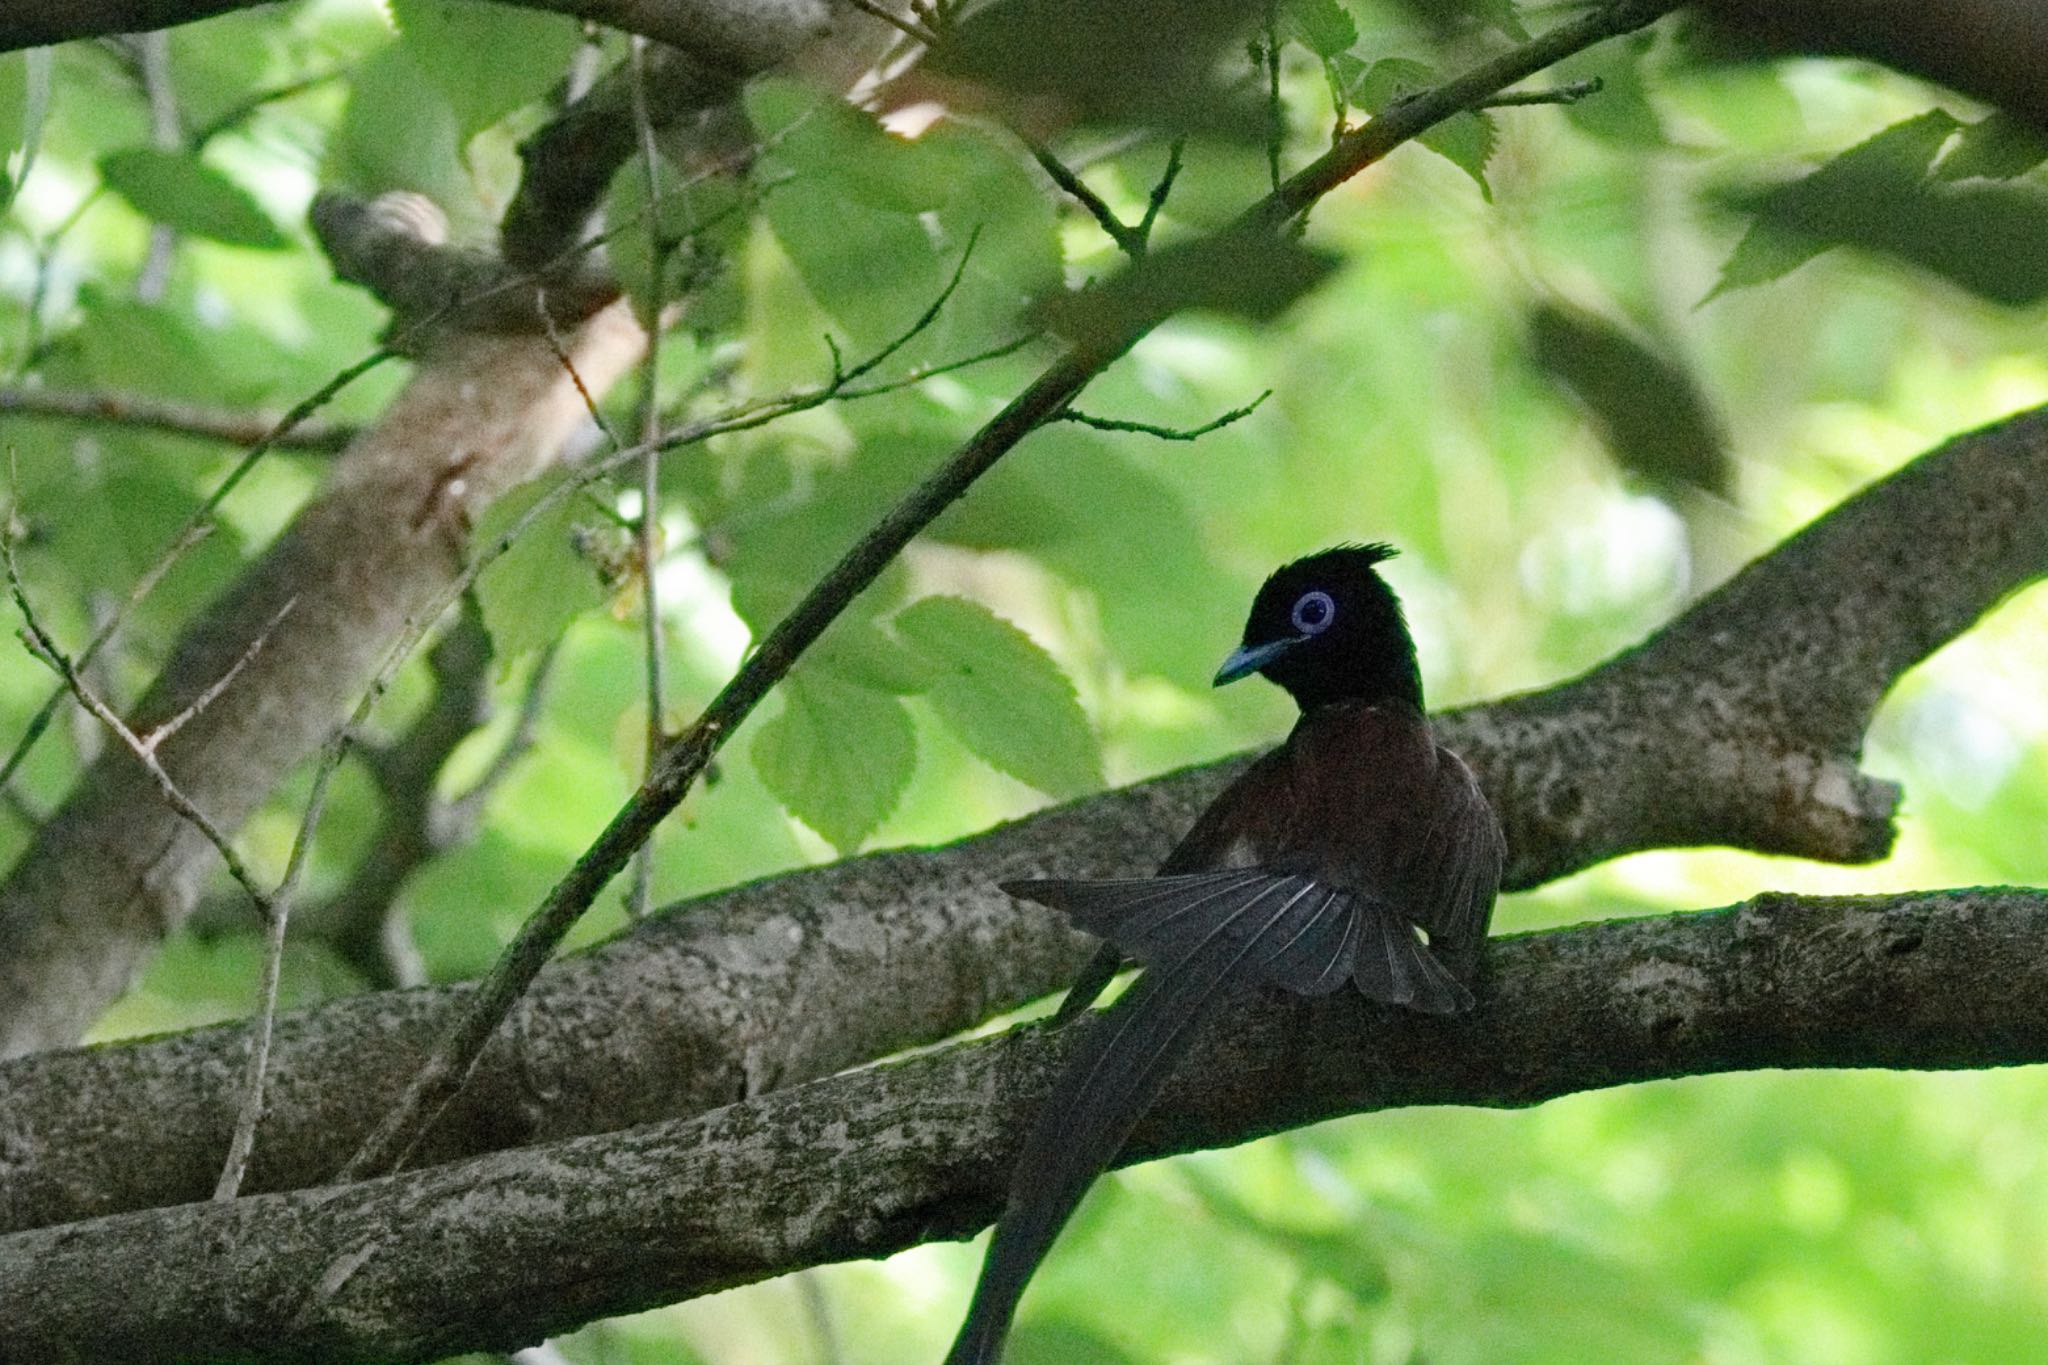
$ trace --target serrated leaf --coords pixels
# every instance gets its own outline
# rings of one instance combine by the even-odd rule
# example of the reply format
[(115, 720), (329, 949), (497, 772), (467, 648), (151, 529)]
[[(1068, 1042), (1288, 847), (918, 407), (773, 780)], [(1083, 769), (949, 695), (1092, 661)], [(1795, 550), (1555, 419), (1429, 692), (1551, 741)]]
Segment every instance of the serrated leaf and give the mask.
[(1099, 788), (1103, 780), (1098, 742), (1067, 676), (1030, 637), (980, 604), (957, 597), (929, 597), (912, 604), (893, 619), (897, 634), (934, 664), (939, 672), (926, 695), (941, 717), (967, 747), (992, 766), (1052, 796), (1071, 796)]
[(1722, 268), (1721, 276), (1703, 303), (1731, 290), (1774, 280), (1837, 244), (1866, 235), (1875, 222), (1893, 213), (1904, 198), (1924, 195), (1928, 169), (1936, 154), (1960, 125), (1951, 115), (1936, 109), (1894, 125), (1842, 153), (1801, 179), (1776, 187), (1744, 204), (1757, 218)]
[(2007, 180), (2025, 173), (2048, 160), (2048, 137), (2037, 127), (2002, 110), (1962, 129), (1958, 140), (1936, 168), (1936, 177), (1944, 182), (1972, 178)]
[(448, 101), (463, 141), (545, 94), (561, 79), (582, 38), (579, 24), (571, 17), (470, 0), (388, 0), (389, 13), (423, 72)]
[(751, 758), (765, 786), (787, 809), (843, 853), (852, 852), (892, 812), (915, 768), (915, 734), (909, 715), (897, 699), (835, 678), (808, 665), (795, 671), (783, 685), (784, 710), (761, 728), (751, 747)]
[[(564, 499), (520, 532), (511, 547), (485, 568), (475, 586), (501, 677), (509, 673), (520, 658), (557, 640), (577, 616), (603, 604), (606, 595), (595, 567), (580, 553), (575, 499)], [(544, 487), (531, 484), (502, 498), (484, 519), (475, 541), (481, 547), (494, 547), (544, 494)]]
[(108, 154), (98, 163), (101, 179), (140, 214), (188, 235), (202, 237), (236, 246), (273, 250), (290, 246), (289, 240), (259, 207), (248, 192), (190, 152), (136, 146)]
[(1338, 0), (1289, 0), (1284, 13), (1289, 33), (1319, 57), (1330, 58), (1345, 52), (1358, 41), (1358, 30), (1352, 15)]
[[(1472, 176), (1489, 202), (1492, 194), (1484, 172), (1498, 139), (1491, 116), (1469, 111), (1452, 116), (1419, 135), (1418, 141)], [(1401, 97), (1424, 90), (1435, 82), (1435, 72), (1424, 63), (1402, 58), (1384, 58), (1360, 69), (1348, 83), (1350, 99), (1376, 116)]]
[(1665, 352), (1605, 318), (1558, 301), (1544, 301), (1531, 310), (1532, 358), (1576, 395), (1617, 465), (1663, 486), (1685, 485), (1725, 494), (1731, 474), (1724, 433), (1700, 389), (1680, 363)]
[(1582, 132), (1606, 142), (1628, 148), (1664, 147), (1669, 140), (1643, 77), (1643, 65), (1656, 35), (1643, 34), (1625, 43), (1591, 49), (1553, 67), (1550, 75), (1560, 84), (1592, 79), (1601, 82), (1598, 91), (1563, 106), (1565, 117)]
[(889, 637), (872, 621), (850, 614), (841, 617), (810, 650), (808, 658), (841, 677), (872, 690), (895, 694), (912, 694), (926, 691), (938, 677), (939, 670), (926, 656)]

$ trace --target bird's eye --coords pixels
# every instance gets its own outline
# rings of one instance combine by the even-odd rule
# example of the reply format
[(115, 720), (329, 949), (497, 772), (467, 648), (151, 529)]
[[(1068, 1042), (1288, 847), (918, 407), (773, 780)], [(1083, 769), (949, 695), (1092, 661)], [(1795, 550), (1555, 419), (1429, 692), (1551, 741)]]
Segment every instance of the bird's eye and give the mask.
[(1320, 590), (1313, 590), (1300, 597), (1293, 606), (1291, 617), (1293, 626), (1305, 635), (1319, 634), (1331, 624), (1335, 616), (1335, 603), (1329, 594)]

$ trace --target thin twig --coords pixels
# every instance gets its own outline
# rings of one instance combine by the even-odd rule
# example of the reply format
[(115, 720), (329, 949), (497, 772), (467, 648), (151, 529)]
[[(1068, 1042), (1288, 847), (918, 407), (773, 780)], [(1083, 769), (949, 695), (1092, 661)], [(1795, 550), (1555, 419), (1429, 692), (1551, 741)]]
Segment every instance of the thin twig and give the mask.
[(353, 737), (353, 729), (344, 726), (327, 743), (284, 873), (272, 897), (266, 920), (265, 955), (236, 1124), (212, 1199), (227, 1202), (236, 1199), (250, 1160), (263, 1110), (268, 1067), (278, 1000), (290, 907), (323, 816), (331, 781)]
[(181, 791), (157, 758), (152, 746), (136, 735), (83, 679), (74, 660), (67, 656), (43, 627), (28, 598), (15, 560), (11, 522), (0, 534), (0, 550), (11, 595), (24, 620), (23, 640), (32, 655), (56, 671), (71, 694), (129, 748), (159, 787), (166, 803), (216, 847), (229, 871), (267, 921), (271, 915), (271, 901), (218, 826)]
[[(660, 554), (660, 453), (653, 445), (660, 432), (659, 381), (667, 273), (673, 248), (665, 236), (664, 192), (654, 130), (648, 111), (645, 83), (644, 40), (636, 35), (631, 39), (631, 103), (648, 203), (651, 275), (648, 285), (648, 343), (643, 360), (639, 439), (647, 448), (640, 461), (640, 513), (635, 527), (641, 570), (646, 721), (643, 751), (643, 779), (652, 770), (667, 739), (664, 721), (666, 691), (663, 631), (657, 571)], [(632, 882), (626, 903), (629, 919), (643, 919), (649, 911), (652, 893), (654, 845), (652, 839), (636, 854)]]
[(1230, 410), (1210, 421), (1194, 427), (1178, 428), (1143, 422), (1097, 416), (1069, 407), (1056, 414), (1056, 420), (1073, 422), (1103, 431), (1146, 434), (1168, 441), (1191, 441), (1239, 421), (1254, 412), (1274, 393), (1269, 388), (1249, 403)]
[(1478, 108), (1498, 108), (1575, 103), (1600, 92), (1604, 87), (1604, 80), (1596, 76), (1544, 90), (1540, 90), (1503, 93), (1485, 101)]
[[(0, 387), (0, 412), (13, 412), (28, 416), (127, 426), (244, 446), (257, 442), (278, 426), (278, 419), (271, 415), (178, 402), (137, 394)], [(274, 448), (330, 453), (343, 447), (355, 435), (352, 428), (309, 422), (274, 441)]]
[(855, 8), (885, 23), (915, 41), (929, 48), (938, 46), (941, 40), (937, 34), (916, 21), (897, 14), (873, 0), (846, 0)]
[[(260, 441), (253, 445), (183, 524), (162, 556), (146, 571), (118, 610), (104, 623), (76, 661), (78, 667), (86, 666), (128, 615), (148, 595), (176, 563), (206, 535), (221, 504), (281, 439), (358, 377), (398, 354), (389, 345), (371, 353), (336, 373), (325, 385), (289, 409)], [(0, 767), (0, 784), (9, 779), (46, 729), (50, 717), (67, 689), (60, 683), (37, 712)]]
[(1276, 0), (1267, 0), (1264, 22), (1263, 64), (1267, 82), (1267, 140), (1266, 147), (1271, 190), (1277, 194), (1282, 184), (1281, 160), (1286, 129), (1285, 115), (1280, 92), (1280, 53), (1278, 31), (1278, 8)]
[(210, 706), (261, 652), (268, 642), (273, 631), (296, 607), (298, 599), (295, 594), (287, 600), (258, 633), (241, 655), (220, 677), (206, 687), (194, 701), (165, 721), (153, 727), (139, 738), (153, 752)]
[(1176, 138), (1171, 144), (1168, 161), (1159, 179), (1148, 196), (1147, 207), (1139, 223), (1133, 231), (1141, 250), (1149, 245), (1151, 234), (1176, 180), (1182, 169), (1186, 138)]
[(1083, 207), (1123, 252), (1134, 257), (1143, 253), (1144, 239), (1140, 233), (1121, 221), (1112, 208), (1073, 171), (1063, 164), (1046, 146), (1020, 133), (1018, 135), (1037, 163), (1062, 191)]

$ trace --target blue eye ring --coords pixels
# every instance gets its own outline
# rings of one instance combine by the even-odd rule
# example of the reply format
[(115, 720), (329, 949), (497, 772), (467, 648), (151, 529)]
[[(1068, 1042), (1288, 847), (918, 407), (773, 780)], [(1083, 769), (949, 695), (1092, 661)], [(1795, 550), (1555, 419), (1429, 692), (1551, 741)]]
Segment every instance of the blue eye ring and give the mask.
[(1333, 623), (1336, 615), (1336, 604), (1330, 594), (1321, 590), (1312, 590), (1302, 595), (1294, 604), (1290, 616), (1292, 626), (1304, 636), (1313, 636), (1321, 633)]

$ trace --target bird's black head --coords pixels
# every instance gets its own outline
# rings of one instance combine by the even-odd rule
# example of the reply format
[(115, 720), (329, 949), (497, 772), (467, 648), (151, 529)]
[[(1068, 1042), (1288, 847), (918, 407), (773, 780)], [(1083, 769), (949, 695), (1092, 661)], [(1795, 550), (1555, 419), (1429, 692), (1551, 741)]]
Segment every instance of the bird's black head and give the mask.
[(1227, 659), (1214, 680), (1218, 686), (1258, 672), (1287, 690), (1305, 712), (1336, 701), (1399, 699), (1421, 708), (1422, 693), (1414, 646), (1396, 596), (1373, 567), (1397, 553), (1386, 544), (1336, 547), (1288, 564), (1274, 573), (1257, 593), (1245, 629), (1242, 646)]

